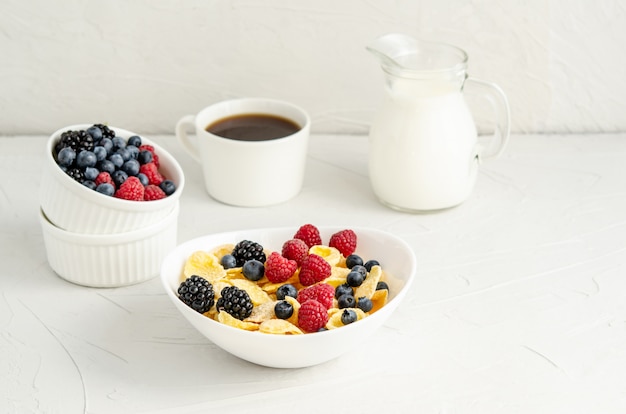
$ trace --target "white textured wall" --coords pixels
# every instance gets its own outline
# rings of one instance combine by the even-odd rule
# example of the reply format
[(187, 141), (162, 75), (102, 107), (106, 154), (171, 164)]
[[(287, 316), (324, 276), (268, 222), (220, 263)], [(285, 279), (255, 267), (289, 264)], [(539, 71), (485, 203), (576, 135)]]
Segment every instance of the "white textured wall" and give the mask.
[(562, 0), (378, 0), (131, 0), (0, 0), (0, 134), (46, 133), (68, 124), (86, 122), (105, 122), (144, 133), (171, 133), (178, 118), (224, 98), (247, 96), (267, 96), (295, 101), (311, 112), (316, 132), (365, 133), (382, 95), (381, 75), (375, 60), (363, 49), (366, 43), (383, 33), (396, 31), (455, 44), (469, 51), (470, 75), (494, 81), (507, 92), (512, 108), (514, 132), (572, 131), (577, 132), (626, 131), (626, 6), (618, 1)]

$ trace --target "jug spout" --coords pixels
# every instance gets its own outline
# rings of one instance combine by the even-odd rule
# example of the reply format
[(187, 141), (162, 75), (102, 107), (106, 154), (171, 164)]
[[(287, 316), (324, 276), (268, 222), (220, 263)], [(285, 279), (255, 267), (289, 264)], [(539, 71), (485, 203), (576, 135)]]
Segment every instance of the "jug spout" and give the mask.
[(464, 77), (467, 66), (467, 54), (461, 49), (451, 45), (422, 41), (405, 34), (397, 33), (390, 33), (377, 38), (365, 48), (378, 58), (384, 70), (394, 75), (405, 77), (439, 76), (443, 75)]

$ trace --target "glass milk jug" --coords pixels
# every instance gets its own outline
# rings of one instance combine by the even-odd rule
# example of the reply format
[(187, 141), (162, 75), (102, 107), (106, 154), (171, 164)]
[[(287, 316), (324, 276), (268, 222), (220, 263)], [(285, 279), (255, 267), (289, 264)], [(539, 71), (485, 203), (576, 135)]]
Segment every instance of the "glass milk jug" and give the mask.
[[(468, 77), (466, 72), (468, 56), (464, 51), (451, 45), (423, 42), (402, 34), (388, 34), (377, 39), (366, 48), (380, 60), (386, 83), (386, 99), (373, 121), (370, 131), (369, 174), (373, 191), (382, 203), (394, 209), (413, 212), (438, 210), (455, 206), (467, 199), (473, 189), (480, 161), (501, 155), (509, 136), (510, 111), (505, 94), (497, 85)], [(495, 132), (486, 145), (478, 144), (477, 129), (464, 96), (471, 93), (480, 95), (490, 103), (495, 115)]]

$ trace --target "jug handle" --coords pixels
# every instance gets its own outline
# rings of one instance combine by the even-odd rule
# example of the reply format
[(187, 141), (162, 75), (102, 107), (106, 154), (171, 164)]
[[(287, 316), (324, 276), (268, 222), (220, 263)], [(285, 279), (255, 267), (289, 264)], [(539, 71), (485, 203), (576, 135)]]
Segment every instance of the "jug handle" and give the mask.
[(501, 155), (505, 148), (509, 139), (510, 133), (510, 109), (506, 95), (500, 87), (494, 83), (481, 80), (476, 78), (468, 77), (464, 84), (464, 93), (483, 96), (490, 104), (495, 114), (495, 128), (494, 133), (487, 148), (479, 152), (479, 159), (485, 159), (496, 158)]

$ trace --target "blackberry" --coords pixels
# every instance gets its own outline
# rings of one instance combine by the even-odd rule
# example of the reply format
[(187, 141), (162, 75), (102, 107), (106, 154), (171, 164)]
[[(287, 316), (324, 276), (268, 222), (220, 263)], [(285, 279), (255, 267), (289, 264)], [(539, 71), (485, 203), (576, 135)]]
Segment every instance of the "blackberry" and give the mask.
[(252, 314), (253, 305), (247, 292), (234, 286), (227, 286), (221, 290), (221, 296), (218, 300), (216, 305), (218, 312), (225, 311), (237, 319), (243, 320)]
[(190, 307), (200, 313), (205, 313), (213, 306), (215, 295), (212, 284), (202, 277), (196, 275), (192, 275), (180, 284), (177, 291), (181, 300)]
[[(66, 147), (72, 148), (78, 154), (82, 149), (86, 149), (93, 150), (93, 138), (87, 134), (84, 130), (70, 130), (62, 133), (59, 142), (55, 146), (55, 154), (59, 154), (60, 150)], [(89, 142), (91, 142), (91, 148), (86, 148), (89, 146)], [(87, 144), (82, 144), (84, 140)]]
[(93, 126), (97, 127), (101, 130), (103, 139), (104, 138), (112, 138), (115, 136), (115, 132), (113, 131), (107, 126), (103, 124), (94, 124)]
[(82, 183), (85, 179), (83, 170), (79, 168), (71, 168), (67, 170), (67, 173), (71, 178), (80, 183)]
[(246, 261), (252, 260), (256, 260), (264, 264), (266, 260), (266, 256), (263, 250), (263, 246), (258, 243), (251, 241), (247, 240), (243, 240), (236, 244), (233, 250), (232, 254), (235, 258), (237, 262), (237, 267), (242, 267)]

